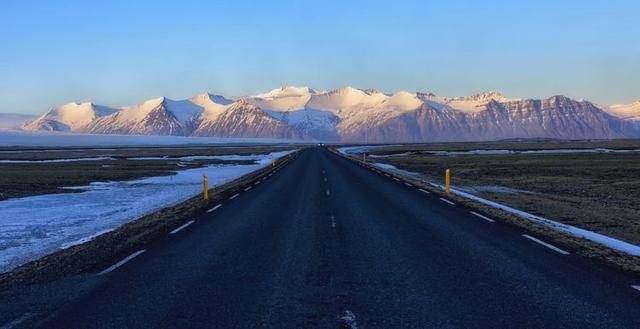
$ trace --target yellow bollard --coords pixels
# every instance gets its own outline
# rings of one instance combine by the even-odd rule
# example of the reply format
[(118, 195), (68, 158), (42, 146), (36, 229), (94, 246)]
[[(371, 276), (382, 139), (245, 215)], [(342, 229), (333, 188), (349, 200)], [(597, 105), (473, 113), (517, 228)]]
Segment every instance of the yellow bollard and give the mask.
[(445, 189), (447, 194), (450, 194), (450, 177), (451, 179), (450, 173), (450, 169), (446, 169), (445, 174), (445, 184), (446, 188)]
[(208, 195), (208, 178), (206, 174), (203, 174), (203, 198), (204, 200), (208, 200), (209, 196)]

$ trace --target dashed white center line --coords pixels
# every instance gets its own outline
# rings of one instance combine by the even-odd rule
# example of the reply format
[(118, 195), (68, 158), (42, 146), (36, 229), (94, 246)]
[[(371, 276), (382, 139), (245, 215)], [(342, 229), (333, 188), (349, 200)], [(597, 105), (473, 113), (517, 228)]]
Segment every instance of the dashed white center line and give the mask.
[(327, 178), (325, 177), (323, 178), (324, 182), (327, 182)]
[(236, 194), (234, 195), (229, 198), (230, 200), (233, 199), (234, 199), (240, 195), (238, 194)]
[(523, 234), (522, 236), (541, 245), (542, 245), (557, 252), (564, 255), (568, 255), (570, 253), (566, 251), (554, 246), (550, 244), (540, 240), (534, 237), (530, 236), (526, 234)]
[(139, 250), (128, 256), (110, 267), (99, 273), (97, 274), (99, 275), (103, 275), (112, 271), (123, 265), (144, 252), (145, 252), (144, 248), (143, 250)]
[(390, 175), (385, 173), (384, 175), (387, 177), (390, 177)]
[(170, 234), (175, 234), (179, 232), (189, 226), (195, 222), (195, 220), (190, 220), (190, 221), (181, 226), (170, 232)]
[(631, 287), (636, 290), (640, 291), (640, 285), (632, 285)]
[(329, 196), (330, 194), (330, 192), (327, 188), (326, 193), (326, 195)]
[(244, 191), (248, 191), (253, 187), (250, 186), (248, 188), (247, 186), (244, 190)]
[(422, 192), (428, 194), (430, 194), (430, 192), (423, 189), (418, 189)]
[(438, 198), (442, 201), (447, 203), (451, 205), (456, 205), (455, 203), (447, 199), (443, 198)]
[(332, 215), (331, 218), (331, 224), (334, 229), (336, 226), (335, 216)]
[(414, 186), (410, 184), (405, 182), (404, 184), (409, 187), (410, 187)]
[(261, 179), (264, 180), (265, 180), (269, 177), (266, 176)]
[(496, 221), (492, 219), (476, 212), (472, 211), (471, 210), (471, 214), (472, 214), (489, 222), (494, 222)]
[(400, 181), (401, 180), (395, 177), (392, 178), (396, 181)]
[(207, 209), (207, 213), (210, 213), (214, 211), (222, 206), (223, 205), (219, 204), (214, 207), (208, 210)]

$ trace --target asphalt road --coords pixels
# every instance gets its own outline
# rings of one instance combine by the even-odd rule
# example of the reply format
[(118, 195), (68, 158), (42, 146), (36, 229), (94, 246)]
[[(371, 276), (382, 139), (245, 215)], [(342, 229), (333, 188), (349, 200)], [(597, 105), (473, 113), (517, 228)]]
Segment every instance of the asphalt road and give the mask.
[(191, 224), (153, 245), (124, 264), (98, 277), (99, 282), (62, 307), (38, 320), (41, 328), (467, 328), (640, 328), (640, 291), (632, 288), (634, 278), (572, 254), (563, 254), (525, 237), (515, 227), (479, 218), (463, 207), (447, 203), (439, 198), (319, 148), (304, 150), (299, 157), (272, 176), (199, 218)]

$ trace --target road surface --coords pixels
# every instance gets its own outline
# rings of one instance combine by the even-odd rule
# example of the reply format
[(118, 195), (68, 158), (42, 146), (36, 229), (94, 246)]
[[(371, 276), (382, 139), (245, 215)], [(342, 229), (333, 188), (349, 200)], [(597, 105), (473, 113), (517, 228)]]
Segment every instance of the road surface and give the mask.
[(640, 292), (632, 287), (634, 278), (596, 264), (556, 246), (543, 244), (545, 238), (529, 235), (511, 226), (472, 214), (469, 210), (319, 148), (304, 150), (299, 157), (280, 170), (156, 243), (95, 277), (98, 281), (78, 297), (48, 314), (35, 316), (41, 328), (457, 328), (640, 328)]

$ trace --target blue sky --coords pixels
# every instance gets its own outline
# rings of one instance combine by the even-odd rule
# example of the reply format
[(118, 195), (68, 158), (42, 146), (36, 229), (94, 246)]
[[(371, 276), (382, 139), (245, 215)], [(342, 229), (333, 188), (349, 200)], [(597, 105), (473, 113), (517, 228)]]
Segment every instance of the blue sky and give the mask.
[(88, 100), (110, 105), (126, 105), (163, 95), (173, 98), (186, 98), (204, 91), (232, 95), (252, 94), (285, 85), (303, 85), (323, 90), (349, 85), (392, 92), (399, 90), (430, 91), (446, 96), (455, 96), (496, 89), (511, 97), (545, 97), (557, 94), (589, 99), (602, 104), (640, 100), (640, 2), (628, 0), (500, 1), (213, 1), (56, 1), (6, 0), (0, 4), (0, 112), (41, 113), (54, 104)]

